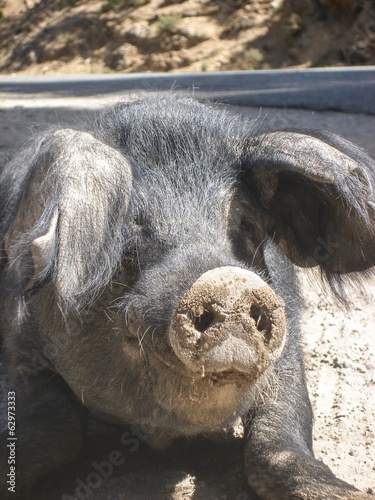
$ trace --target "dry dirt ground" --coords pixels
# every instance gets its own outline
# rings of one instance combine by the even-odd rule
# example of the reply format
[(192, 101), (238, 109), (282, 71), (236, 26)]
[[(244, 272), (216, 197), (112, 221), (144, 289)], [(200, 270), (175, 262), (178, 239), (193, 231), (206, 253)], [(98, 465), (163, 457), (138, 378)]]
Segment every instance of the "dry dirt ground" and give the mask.
[[(300, 272), (300, 279), (303, 284), (306, 309), (303, 319), (304, 340), (308, 381), (315, 414), (314, 444), (316, 455), (331, 467), (338, 476), (369, 493), (375, 493), (375, 308), (375, 279), (369, 280), (362, 292), (358, 291), (352, 295), (353, 305), (350, 310), (341, 310), (326, 293), (316, 288), (317, 277)], [(87, 453), (74, 464), (47, 479), (31, 500), (50, 500), (80, 498), (89, 498), (93, 500), (167, 500), (248, 500), (257, 498), (248, 493), (242, 469), (239, 440), (190, 443), (185, 451), (165, 457), (152, 456), (141, 446), (133, 452), (121, 444), (119, 434), (101, 435), (102, 429), (93, 429)], [(5, 160), (5, 154), (31, 132), (35, 123), (70, 122), (83, 112), (87, 118), (103, 103), (100, 99), (75, 100), (63, 100), (63, 108), (56, 99), (32, 101), (4, 101), (0, 111), (0, 139), (1, 165)], [(230, 108), (230, 112), (244, 112), (254, 118), (259, 117), (269, 123), (271, 127), (292, 123), (296, 125), (329, 128), (362, 145), (375, 157), (374, 117), (331, 112), (322, 113), (294, 110), (286, 111)], [(126, 464), (98, 474), (97, 465), (108, 459), (113, 450), (119, 450), (126, 459)], [(4, 373), (1, 378), (3, 392), (5, 388)], [(181, 449), (185, 449), (185, 444), (181, 442)]]
[(244, 69), (295, 68), (375, 64), (375, 5), (373, 0), (254, 0), (250, 2), (241, 0), (75, 0), (0, 0), (0, 72), (29, 74), (170, 71), (206, 71)]

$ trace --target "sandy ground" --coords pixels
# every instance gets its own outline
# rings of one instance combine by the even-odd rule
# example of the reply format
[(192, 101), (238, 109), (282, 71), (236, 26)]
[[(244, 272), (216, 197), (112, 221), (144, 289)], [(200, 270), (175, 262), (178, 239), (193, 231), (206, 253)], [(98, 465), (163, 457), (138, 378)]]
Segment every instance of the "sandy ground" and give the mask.
[[(341, 310), (324, 292), (317, 290), (313, 283), (316, 278), (308, 280), (305, 273), (300, 273), (306, 305), (303, 323), (307, 373), (310, 393), (315, 412), (314, 446), (317, 457), (329, 465), (337, 475), (364, 491), (375, 494), (375, 313), (373, 305), (375, 298), (375, 280), (369, 280), (363, 291), (354, 296), (354, 306), (349, 310)], [(185, 452), (163, 457), (150, 455), (142, 446), (132, 454), (123, 449), (118, 435), (104, 436), (99, 434), (93, 435), (88, 452), (63, 472), (48, 478), (34, 495), (32, 500), (77, 499), (73, 491), (93, 500), (134, 500), (138, 499), (211, 500), (249, 500), (257, 498), (249, 495), (242, 469), (240, 453), (241, 444), (239, 440), (207, 443), (199, 441), (188, 444)], [(35, 129), (35, 124), (72, 122), (82, 113), (89, 118), (102, 103), (118, 98), (112, 97), (61, 101), (46, 98), (42, 100), (0, 100), (0, 164), (4, 163), (10, 149), (15, 147)], [(273, 127), (292, 125), (304, 127), (325, 128), (341, 134), (365, 148), (375, 157), (375, 118), (364, 115), (353, 115), (331, 112), (319, 113), (297, 110), (278, 110), (231, 108), (233, 112), (245, 112), (254, 118), (259, 117)], [(119, 450), (126, 457), (126, 465), (115, 467), (103, 477), (94, 474), (97, 470), (94, 465), (108, 459), (113, 450)], [(4, 373), (1, 378), (4, 390)]]

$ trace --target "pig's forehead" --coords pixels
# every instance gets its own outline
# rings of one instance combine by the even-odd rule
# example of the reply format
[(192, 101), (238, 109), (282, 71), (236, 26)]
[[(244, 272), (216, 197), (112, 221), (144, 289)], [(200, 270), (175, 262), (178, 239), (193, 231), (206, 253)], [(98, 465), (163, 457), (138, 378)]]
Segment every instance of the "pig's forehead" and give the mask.
[(216, 233), (223, 231), (227, 224), (228, 217), (235, 192), (236, 180), (234, 176), (226, 175), (216, 175), (208, 169), (191, 166), (189, 170), (186, 165), (185, 168), (174, 170), (150, 168), (139, 169), (133, 178), (133, 186), (128, 219), (136, 221), (137, 227), (143, 227), (147, 234), (170, 241), (174, 236), (179, 240), (184, 236), (181, 234), (207, 235), (216, 229)]
[(170, 175), (187, 167), (192, 172), (191, 166), (198, 171), (204, 168), (224, 169), (234, 162), (240, 152), (243, 134), (249, 132), (252, 127), (250, 123), (228, 115), (196, 102), (185, 99), (175, 99), (169, 98), (145, 99), (131, 103), (121, 103), (113, 109), (107, 120), (105, 114), (100, 125), (118, 144), (127, 156), (131, 157), (146, 173), (148, 168), (162, 169)]
[(224, 134), (201, 138), (198, 133), (195, 137), (191, 133), (180, 137), (176, 136), (172, 128), (162, 134), (158, 130), (152, 134), (152, 138), (144, 139), (140, 136), (128, 140), (123, 150), (126, 156), (129, 157), (135, 169), (135, 173), (147, 179), (152, 178), (155, 173), (166, 178), (192, 183), (202, 178), (206, 179), (207, 175), (217, 177), (230, 175), (238, 170), (238, 166), (241, 150), (236, 140), (229, 137)]
[(187, 213), (193, 209), (202, 213), (206, 212), (221, 211), (223, 207), (229, 203), (234, 195), (238, 181), (234, 169), (222, 169), (219, 165), (215, 168), (211, 168), (204, 164), (196, 165), (185, 165), (166, 166), (157, 168), (141, 165), (134, 168), (132, 199), (133, 208), (142, 211), (160, 213), (166, 209), (172, 213)]

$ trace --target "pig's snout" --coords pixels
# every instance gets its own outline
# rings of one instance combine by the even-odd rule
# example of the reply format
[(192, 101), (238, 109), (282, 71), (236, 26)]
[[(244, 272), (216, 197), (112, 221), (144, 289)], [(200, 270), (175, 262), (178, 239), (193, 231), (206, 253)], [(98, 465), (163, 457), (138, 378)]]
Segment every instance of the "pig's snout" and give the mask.
[(193, 285), (180, 302), (171, 323), (169, 334), (170, 343), (176, 355), (189, 369), (202, 375), (239, 372), (252, 378), (259, 375), (279, 357), (284, 343), (286, 321), (283, 307), (280, 299), (268, 285), (257, 275), (244, 269), (233, 267), (220, 267), (204, 273)]

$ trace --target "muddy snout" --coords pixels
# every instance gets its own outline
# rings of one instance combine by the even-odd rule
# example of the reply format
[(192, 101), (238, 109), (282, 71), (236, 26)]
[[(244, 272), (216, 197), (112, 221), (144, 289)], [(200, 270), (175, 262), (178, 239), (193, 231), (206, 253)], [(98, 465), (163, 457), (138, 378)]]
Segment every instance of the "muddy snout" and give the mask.
[(197, 280), (181, 300), (171, 324), (169, 335), (171, 345), (178, 358), (191, 370), (203, 375), (236, 371), (254, 377), (258, 376), (279, 357), (284, 343), (286, 322), (283, 306), (278, 296), (260, 277), (249, 271), (234, 267), (221, 267), (206, 272)]

